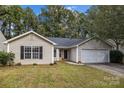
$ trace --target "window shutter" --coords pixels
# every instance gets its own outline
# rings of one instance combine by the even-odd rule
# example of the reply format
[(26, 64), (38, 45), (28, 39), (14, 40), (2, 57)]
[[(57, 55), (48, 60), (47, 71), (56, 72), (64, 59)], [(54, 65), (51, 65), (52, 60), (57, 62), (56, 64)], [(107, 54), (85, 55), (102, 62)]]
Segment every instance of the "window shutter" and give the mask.
[(44, 58), (43, 57), (43, 54), (42, 56), (43, 52), (43, 48), (41, 46), (40, 49), (40, 59)]
[(21, 46), (20, 51), (20, 59), (24, 59), (24, 46)]

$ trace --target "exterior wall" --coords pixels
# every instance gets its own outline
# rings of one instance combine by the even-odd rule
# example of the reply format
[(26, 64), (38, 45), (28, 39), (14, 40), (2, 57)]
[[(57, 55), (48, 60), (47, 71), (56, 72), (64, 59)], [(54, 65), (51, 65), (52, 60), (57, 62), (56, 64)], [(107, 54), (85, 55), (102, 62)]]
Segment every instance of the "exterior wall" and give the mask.
[(0, 51), (6, 51), (7, 47), (6, 46), (3, 42), (7, 40), (6, 39), (0, 30)]
[[(52, 63), (53, 59), (52, 57), (54, 56), (52, 52), (53, 52), (53, 48), (54, 46), (46, 41), (37, 36), (33, 34), (29, 34), (29, 35), (23, 37), (19, 39), (9, 43), (9, 52), (11, 52), (15, 53), (15, 58), (14, 62), (16, 63), (21, 62), (23, 64), (31, 64), (35, 63), (40, 64), (47, 64)], [(20, 59), (20, 46), (42, 46), (43, 48), (43, 59)]]
[(111, 50), (113, 48), (100, 40), (97, 40), (93, 39), (85, 43), (80, 45), (78, 49), (78, 60), (81, 61), (81, 51), (79, 50), (86, 49), (107, 49)]
[(76, 62), (76, 48), (71, 48), (70, 51), (70, 61)]

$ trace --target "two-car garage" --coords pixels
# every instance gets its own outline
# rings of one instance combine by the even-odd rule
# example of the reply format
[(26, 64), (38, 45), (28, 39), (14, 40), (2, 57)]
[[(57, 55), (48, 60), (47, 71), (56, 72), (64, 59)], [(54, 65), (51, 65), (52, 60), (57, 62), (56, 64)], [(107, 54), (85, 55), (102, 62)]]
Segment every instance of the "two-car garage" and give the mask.
[(81, 52), (81, 61), (84, 63), (102, 63), (109, 62), (109, 50), (105, 49), (82, 49)]
[(110, 62), (110, 60), (109, 53), (112, 48), (112, 46), (101, 40), (97, 40), (94, 39), (90, 40), (86, 42), (79, 45), (79, 50), (78, 48), (79, 54), (79, 61), (81, 61), (83, 63), (106, 63)]

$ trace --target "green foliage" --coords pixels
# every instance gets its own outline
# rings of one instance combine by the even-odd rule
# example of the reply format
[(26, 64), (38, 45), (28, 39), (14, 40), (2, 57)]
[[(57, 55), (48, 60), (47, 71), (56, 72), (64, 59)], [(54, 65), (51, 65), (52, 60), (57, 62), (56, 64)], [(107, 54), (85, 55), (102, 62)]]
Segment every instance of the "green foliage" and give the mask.
[(85, 37), (87, 33), (86, 32), (83, 26), (84, 26), (84, 21), (85, 15), (82, 13), (80, 13), (76, 11), (72, 11), (67, 9), (63, 6), (48, 6), (46, 7), (41, 10), (41, 14), (38, 15), (38, 16), (40, 23), (39, 27), (38, 28), (38, 33), (41, 33), (46, 36), (53, 37), (63, 37), (74, 38), (78, 38)]
[(2, 52), (1, 50), (0, 55), (0, 64), (4, 66), (8, 64), (8, 65), (12, 65), (13, 63), (13, 62), (15, 55), (12, 53)]
[(110, 39), (114, 41), (112, 42), (115, 42), (117, 50), (118, 48), (119, 50), (119, 45), (123, 44), (124, 42), (124, 23), (123, 25), (124, 21), (124, 6), (114, 6), (111, 5), (107, 6), (94, 6), (90, 8), (88, 12), (86, 22), (87, 20), (86, 25), (87, 30), (91, 33), (91, 34), (104, 39)]
[(33, 66), (39, 65), (37, 63), (33, 63)]
[[(7, 38), (11, 38), (18, 35), (30, 30), (33, 30), (44, 36), (55, 37), (59, 37), (78, 38), (85, 38), (88, 36), (96, 36), (105, 39), (110, 39), (114, 41), (118, 50), (119, 46), (119, 45), (124, 44), (124, 27), (124, 15), (124, 6), (92, 6), (87, 13), (88, 14), (84, 14), (76, 11), (72, 11), (65, 8), (65, 6), (45, 6), (47, 7), (41, 9), (41, 13), (37, 16), (33, 11), (32, 9), (28, 7), (24, 9), (19, 6), (20, 5), (12, 6), (2, 6), (4, 5), (0, 6), (0, 20), (2, 21), (2, 25), (0, 29)], [(13, 25), (13, 29), (12, 27)]]
[(72, 11), (65, 8), (65, 6), (46, 6), (46, 7), (41, 9), (41, 13), (37, 16), (33, 11), (32, 9), (28, 7), (23, 9), (21, 6), (17, 5), (15, 7), (15, 5), (13, 6), (0, 6), (0, 20), (2, 21), (2, 25), (0, 29), (3, 33), (7, 39), (14, 37), (28, 31), (33, 30), (44, 36), (55, 37), (60, 37), (77, 38), (85, 38), (87, 34), (87, 32), (84, 25), (85, 20), (85, 15), (82, 13), (76, 11)]
[(15, 54), (11, 52), (9, 53), (8, 54), (8, 63), (10, 66), (14, 64), (14, 62)]
[(21, 34), (25, 32), (31, 30), (35, 30), (36, 32), (37, 28), (37, 23), (38, 25), (37, 21), (38, 23), (37, 17), (34, 13), (32, 9), (30, 8), (28, 8), (24, 9), (20, 7), (22, 6), (16, 5), (12, 6), (0, 6), (0, 20), (2, 23), (2, 25), (0, 29), (3, 33), (7, 39), (8, 39)]
[(4, 66), (7, 65), (8, 61), (8, 53), (4, 52), (0, 52), (0, 64)]
[(113, 75), (101, 70), (95, 69), (86, 65), (81, 66), (68, 64), (66, 63), (58, 62), (58, 64), (56, 65), (51, 66), (49, 65), (40, 65), (35, 67), (29, 66), (23, 66), (17, 67), (15, 66), (11, 68), (9, 67), (1, 67), (0, 70), (0, 88), (21, 88), (19, 87), (32, 88), (46, 87), (53, 88), (124, 88), (124, 80), (123, 76), (121, 77), (119, 77), (115, 75)]
[(122, 52), (116, 50), (112, 50), (111, 52), (110, 50), (110, 62), (115, 63), (122, 63), (124, 55)]
[(32, 30), (37, 31), (38, 21), (37, 17), (31, 8), (27, 7), (28, 8), (23, 9), (24, 14), (23, 18), (24, 28), (25, 31), (29, 31)]

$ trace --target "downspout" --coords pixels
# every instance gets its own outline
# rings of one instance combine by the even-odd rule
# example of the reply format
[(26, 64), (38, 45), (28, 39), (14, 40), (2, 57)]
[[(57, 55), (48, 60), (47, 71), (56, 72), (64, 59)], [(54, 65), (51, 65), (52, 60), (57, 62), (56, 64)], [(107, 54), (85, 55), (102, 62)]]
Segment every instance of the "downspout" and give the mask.
[(78, 44), (76, 47), (76, 61), (78, 64), (79, 59), (78, 61)]
[(52, 46), (52, 64), (54, 64), (54, 46)]

